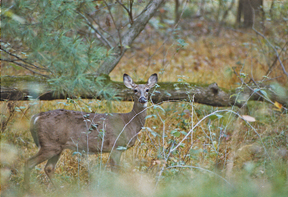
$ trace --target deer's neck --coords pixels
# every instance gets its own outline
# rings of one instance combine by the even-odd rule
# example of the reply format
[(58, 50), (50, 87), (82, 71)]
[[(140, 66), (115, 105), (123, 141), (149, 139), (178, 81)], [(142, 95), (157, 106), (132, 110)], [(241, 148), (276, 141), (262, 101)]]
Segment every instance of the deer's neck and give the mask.
[(128, 114), (130, 121), (132, 118), (132, 122), (136, 124), (140, 128), (136, 129), (140, 131), (142, 127), (143, 127), (145, 123), (145, 119), (147, 114), (147, 109), (146, 111), (147, 105), (148, 104), (142, 104), (138, 102), (134, 102), (133, 108), (131, 112), (129, 113)]

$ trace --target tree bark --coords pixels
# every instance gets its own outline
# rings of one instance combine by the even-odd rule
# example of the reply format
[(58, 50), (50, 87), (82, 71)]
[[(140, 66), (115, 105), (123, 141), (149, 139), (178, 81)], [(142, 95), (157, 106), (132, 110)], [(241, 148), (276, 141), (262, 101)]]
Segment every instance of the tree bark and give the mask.
[(118, 43), (120, 44), (118, 46), (113, 48), (109, 55), (100, 66), (97, 70), (95, 74), (96, 77), (102, 74), (106, 74), (107, 75), (112, 71), (123, 56), (124, 54), (133, 42), (135, 39), (144, 28), (150, 19), (156, 12), (164, 0), (155, 0), (150, 2), (142, 12), (138, 18), (133, 22), (133, 24), (128, 30), (122, 38), (120, 39), (122, 43)]
[(174, 10), (175, 14), (174, 18), (175, 17), (174, 21), (174, 25), (176, 25), (180, 18), (180, 15), (179, 10), (180, 4), (179, 0), (175, 0), (175, 9)]
[[(288, 106), (288, 89), (281, 88), (280, 92), (275, 88), (275, 84), (262, 86), (260, 91), (259, 87), (252, 86), (241, 89), (226, 90), (220, 87), (215, 83), (208, 85), (199, 85), (191, 83), (167, 82), (158, 82), (159, 87), (152, 91), (152, 101), (155, 103), (159, 103), (165, 101), (181, 101), (194, 102), (214, 106), (218, 106), (222, 107), (236, 105), (234, 106), (242, 107), (246, 103), (248, 99), (254, 101), (261, 101), (265, 100), (264, 97), (269, 98), (272, 102), (276, 101), (286, 107)], [(58, 94), (53, 92), (46, 82), (44, 78), (40, 77), (34, 77), (30, 76), (29, 78), (25, 77), (2, 77), (1, 86), (1, 101), (10, 100), (29, 100), (29, 98), (36, 98), (43, 100), (66, 99), (68, 95)], [(126, 88), (122, 82), (111, 81), (108, 75), (104, 84), (110, 87), (114, 87), (117, 94), (117, 97), (124, 101), (131, 101), (133, 96), (133, 91)], [(96, 95), (83, 94), (80, 98), (94, 99)], [(264, 89), (265, 91), (267, 96), (262, 94)], [(104, 99), (100, 96), (96, 99)]]
[(241, 17), (243, 14), (244, 20), (243, 27), (247, 28), (251, 28), (252, 26), (256, 24), (258, 27), (258, 25), (261, 21), (261, 19), (263, 23), (263, 17), (264, 11), (262, 7), (263, 5), (263, 0), (239, 0), (237, 18), (237, 23), (240, 24), (241, 24)]

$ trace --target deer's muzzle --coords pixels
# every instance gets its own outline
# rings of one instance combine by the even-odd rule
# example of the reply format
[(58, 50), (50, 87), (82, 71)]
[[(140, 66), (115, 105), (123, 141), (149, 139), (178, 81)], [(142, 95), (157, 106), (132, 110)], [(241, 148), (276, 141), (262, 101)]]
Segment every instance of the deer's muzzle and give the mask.
[(139, 100), (140, 103), (146, 103), (147, 101), (148, 100), (144, 97), (140, 97)]

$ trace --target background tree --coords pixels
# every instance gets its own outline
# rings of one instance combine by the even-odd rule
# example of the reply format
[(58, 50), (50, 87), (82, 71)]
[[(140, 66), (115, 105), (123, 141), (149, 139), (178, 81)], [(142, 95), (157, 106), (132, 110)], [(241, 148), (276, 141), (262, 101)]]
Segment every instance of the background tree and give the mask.
[[(133, 92), (123, 89), (123, 73), (127, 73), (140, 83), (156, 72), (159, 77), (159, 83), (152, 92), (152, 96), (147, 108), (146, 123), (139, 135), (134, 147), (126, 151), (122, 158), (121, 165), (123, 172), (119, 174), (108, 173), (107, 159), (109, 155), (104, 154), (83, 156), (83, 152), (76, 151), (66, 151), (57, 165), (56, 181), (62, 192), (54, 191), (41, 170), (32, 170), (33, 196), (120, 196), (190, 196), (212, 196), (216, 193), (222, 196), (239, 196), (255, 194), (262, 196), (286, 196), (287, 192), (288, 125), (287, 110), (288, 64), (287, 1), (265, 1), (265, 30), (254, 25), (251, 29), (235, 28), (237, 9), (236, 0), (225, 0), (209, 1), (199, 0), (179, 1), (178, 11), (180, 20), (175, 24), (175, 1), (163, 1), (158, 10), (156, 3), (161, 1), (128, 0), (110, 1), (19, 1), (4, 1), (1, 13), (1, 99), (0, 106), (1, 150), (0, 154), (1, 190), (3, 196), (23, 196), (23, 166), (25, 159), (37, 151), (29, 130), (30, 118), (37, 113), (61, 108), (86, 112), (105, 113), (116, 112), (125, 113), (132, 109), (131, 102), (111, 101), (118, 98), (129, 101)], [(5, 92), (12, 94), (18, 92), (25, 101), (3, 97)], [(109, 75), (96, 76), (101, 66)], [(149, 19), (149, 11), (157, 10), (147, 23), (143, 18)], [(69, 97), (60, 93), (70, 92)], [(140, 34), (142, 24), (146, 24)], [(87, 128), (87, 137), (91, 133)], [(123, 150), (127, 147), (118, 147)]]
[[(86, 1), (82, 2), (74, 1), (40, 1), (42, 2), (15, 0), (17, 1), (3, 1), (2, 6), (3, 12), (1, 49), (3, 55), (1, 61), (7, 62), (11, 65), (24, 68), (35, 74), (45, 77), (57, 93), (78, 95), (80, 90), (85, 90), (89, 92), (103, 92), (103, 85), (101, 76), (94, 80), (94, 76), (98, 76), (102, 74), (109, 74), (135, 39), (143, 29), (149, 20), (157, 10), (162, 1), (152, 1), (147, 4), (143, 3), (138, 3), (133, 13), (133, 0), (126, 4), (117, 1), (114, 3), (103, 1)], [(111, 96), (109, 91), (108, 91), (102, 95)], [(118, 9), (123, 12), (117, 13), (112, 10)], [(111, 25), (115, 27), (109, 31)], [(128, 13), (126, 18), (124, 12)]]
[(243, 27), (247, 28), (251, 28), (253, 24), (255, 24), (259, 27), (263, 26), (264, 20), (263, 21), (264, 15), (263, 4), (263, 0), (239, 0), (238, 4), (237, 21), (238, 24), (241, 24), (241, 19), (243, 15), (243, 19), (244, 17)]

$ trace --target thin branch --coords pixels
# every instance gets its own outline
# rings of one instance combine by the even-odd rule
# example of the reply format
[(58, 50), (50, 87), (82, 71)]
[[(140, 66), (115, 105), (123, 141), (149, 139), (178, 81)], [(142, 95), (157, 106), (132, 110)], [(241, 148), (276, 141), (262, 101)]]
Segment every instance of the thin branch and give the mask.
[(125, 9), (128, 14), (130, 13), (128, 9), (127, 7), (126, 9), (126, 6), (118, 0), (116, 1)]
[(285, 75), (288, 77), (288, 75), (287, 71), (286, 71), (284, 66), (276, 49), (265, 36), (258, 31), (254, 28), (254, 24), (252, 28), (258, 35), (259, 35), (263, 38), (265, 39), (265, 40), (270, 46), (274, 51), (279, 62)]
[(107, 45), (111, 48), (113, 48), (113, 45), (101, 34), (102, 33), (98, 31), (85, 16), (86, 15), (84, 15), (78, 11), (76, 11), (85, 21), (87, 25), (93, 29), (102, 39), (100, 39), (103, 43)]
[(265, 153), (268, 157), (271, 162), (271, 158), (267, 151), (267, 150), (260, 135), (254, 127), (239, 114), (231, 110), (217, 110), (207, 115), (200, 120), (195, 124), (193, 128), (191, 128), (187, 134), (182, 139), (173, 149), (170, 149), (170, 153), (176, 150), (183, 142), (183, 141), (187, 139), (187, 138), (196, 127), (203, 121), (209, 117), (213, 115), (218, 113), (223, 112), (231, 113), (236, 115), (249, 125), (251, 128), (256, 134), (259, 138), (262, 145)]
[[(49, 76), (47, 75), (42, 74), (33, 70), (32, 69), (30, 66), (16, 62), (14, 61), (13, 63), (30, 71), (36, 74), (40, 75), (44, 77), (49, 78)], [(2, 59), (0, 59), (2, 61), (6, 61), (8, 60)], [(7, 62), (11, 62), (13, 61), (9, 61)]]
[(133, 3), (135, 1), (131, 0), (130, 1), (130, 13), (129, 14), (131, 22), (131, 26), (133, 23), (133, 12), (132, 14), (133, 9), (132, 11)]
[(125, 9), (128, 14), (129, 18), (131, 24), (133, 24), (133, 18), (132, 14), (132, 10), (131, 7), (129, 12), (129, 9), (127, 7), (118, 0), (116, 1)]
[(22, 61), (27, 64), (29, 64), (35, 67), (36, 69), (48, 71), (49, 70), (45, 68), (41, 68), (29, 62), (28, 62), (25, 60), (10, 52), (4, 49), (0, 46), (0, 50), (1, 50), (6, 53), (9, 54), (9, 55), (14, 57), (21, 61)]
[(228, 13), (232, 8), (235, 2), (235, 0), (232, 0), (231, 4), (230, 5), (225, 11), (225, 13), (224, 13), (222, 18), (220, 22), (220, 25), (217, 31), (216, 35), (219, 36), (219, 35), (221, 31), (223, 26), (223, 22), (226, 18), (228, 14)]
[[(120, 60), (136, 38), (145, 27), (148, 22), (153, 16), (164, 1), (165, 0), (152, 0), (154, 1), (150, 1), (148, 5), (143, 9), (141, 13), (141, 17), (138, 17), (125, 33), (122, 38), (118, 29), (119, 38), (120, 42), (119, 43), (120, 47), (114, 47), (109, 54), (109, 55), (102, 63), (95, 73), (95, 77), (99, 76), (101, 74), (109, 74), (115, 67)], [(111, 11), (109, 8), (109, 12), (111, 13)], [(107, 4), (105, 1), (104, 2)]]
[(101, 27), (101, 24), (94, 19), (90, 14), (87, 14), (91, 20), (93, 20), (94, 23), (98, 25), (99, 29), (101, 30), (108, 35), (110, 36), (106, 39), (110, 38), (114, 41), (115, 45), (117, 43), (114, 38), (114, 35), (112, 35), (107, 31)]
[[(188, 5), (188, 0), (186, 0), (181, 13), (179, 19), (172, 29), (171, 33), (172, 32), (176, 29), (176, 28), (180, 22), (180, 21), (185, 10), (187, 5)], [(166, 38), (158, 49), (156, 49), (154, 53), (150, 56), (148, 57), (148, 61), (150, 61), (154, 55), (158, 54), (157, 53), (164, 45), (168, 40), (169, 39), (168, 36)]]
[[(275, 59), (272, 64), (269, 68), (265, 75), (266, 76), (270, 73), (273, 67), (275, 66), (278, 59), (277, 55), (275, 58)], [(279, 57), (281, 55), (285, 48), (288, 43), (288, 40), (282, 48), (279, 54)]]
[(214, 172), (206, 169), (204, 168), (193, 166), (185, 166), (178, 165), (174, 166), (170, 166), (165, 169), (174, 168), (193, 168), (202, 170), (213, 174), (225, 181), (227, 183), (234, 188), (232, 184), (227, 180), (225, 178)]
[(25, 66), (25, 68), (35, 69), (35, 68), (29, 65), (18, 63), (18, 61), (21, 61), (19, 60), (15, 59), (17, 60), (13, 59), (15, 60), (9, 59), (4, 59), (0, 58), (1, 61), (9, 62), (21, 64), (21, 65)]
[[(288, 73), (287, 73), (283, 64), (278, 53), (276, 49), (270, 42), (267, 38), (267, 37), (263, 35), (263, 34), (256, 30), (254, 25), (256, 24), (254, 24), (255, 18), (255, 11), (253, 7), (253, 6), (250, 5), (252, 9), (253, 17), (253, 23), (252, 28), (256, 33), (257, 34), (261, 36), (261, 37), (265, 39), (265, 40), (268, 44), (274, 51), (279, 62), (285, 75), (288, 77)], [(250, 0), (249, 3), (251, 4)]]
[[(14, 63), (18, 63), (18, 61), (22, 61), (25, 63), (27, 63), (23, 61), (24, 60), (14, 59), (4, 59), (0, 58), (1, 61), (10, 62)], [(30, 65), (26, 64), (25, 65), (25, 67), (32, 69), (39, 69), (37, 68), (36, 68)], [(43, 68), (39, 68), (40, 71), (41, 69), (46, 71), (47, 70)], [(20, 62), (19, 64), (21, 64)]]
[(110, 8), (105, 0), (103, 1), (107, 7), (108, 10), (114, 25), (116, 29), (118, 34), (120, 47), (121, 53), (122, 54), (123, 53), (122, 44), (122, 40), (120, 31), (117, 25), (116, 24), (116, 23), (113, 16)]
[(265, 79), (262, 79), (261, 82), (271, 81), (272, 80), (277, 79), (283, 77), (281, 76), (277, 76), (277, 77)]
[[(245, 84), (246, 88), (247, 86), (252, 92), (253, 90), (253, 95), (255, 93), (256, 94), (262, 98), (263, 99), (267, 101), (268, 102), (269, 102), (274, 105), (274, 102), (270, 100), (270, 99), (265, 97), (258, 93), (258, 91), (256, 91), (252, 88), (239, 76), (235, 70), (235, 68), (232, 68), (237, 77), (240, 79), (243, 84)], [(283, 106), (282, 105), (283, 109), (288, 110), (288, 109)]]

